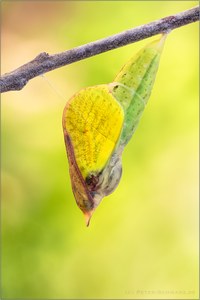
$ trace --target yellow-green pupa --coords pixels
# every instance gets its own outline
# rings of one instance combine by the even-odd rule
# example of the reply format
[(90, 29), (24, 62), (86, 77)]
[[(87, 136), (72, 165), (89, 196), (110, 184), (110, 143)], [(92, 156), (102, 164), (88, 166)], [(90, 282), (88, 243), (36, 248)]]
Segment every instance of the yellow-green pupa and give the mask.
[(140, 119), (149, 98), (155, 80), (160, 58), (166, 35), (163, 35), (160, 39), (149, 44), (126, 63), (112, 83), (88, 87), (79, 91), (68, 101), (64, 109), (63, 116), (63, 130), (69, 165), (69, 169), (73, 191), (77, 204), (84, 214), (86, 219), (87, 227), (94, 211), (102, 199), (114, 191), (120, 180), (122, 172), (121, 156), (124, 148), (132, 136)]

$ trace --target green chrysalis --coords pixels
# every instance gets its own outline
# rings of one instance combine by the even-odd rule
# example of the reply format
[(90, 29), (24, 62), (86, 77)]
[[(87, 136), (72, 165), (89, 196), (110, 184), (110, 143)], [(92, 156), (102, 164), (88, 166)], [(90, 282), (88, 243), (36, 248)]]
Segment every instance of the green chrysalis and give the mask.
[(63, 114), (63, 124), (64, 136), (69, 164), (69, 168), (73, 192), (78, 206), (83, 212), (86, 218), (87, 226), (94, 211), (101, 201), (103, 197), (108, 195), (114, 191), (120, 180), (122, 172), (122, 167), (121, 158), (123, 150), (133, 134), (137, 126), (149, 98), (155, 80), (160, 58), (166, 35), (163, 35), (160, 39), (148, 45), (144, 48), (126, 64), (115, 78), (113, 83), (90, 87), (83, 89), (73, 96), (66, 104)]

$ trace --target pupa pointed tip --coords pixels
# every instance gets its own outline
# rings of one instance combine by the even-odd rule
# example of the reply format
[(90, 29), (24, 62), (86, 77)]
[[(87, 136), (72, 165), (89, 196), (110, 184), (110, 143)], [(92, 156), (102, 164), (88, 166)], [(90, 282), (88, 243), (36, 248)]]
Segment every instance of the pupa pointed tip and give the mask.
[(89, 227), (90, 222), (93, 212), (94, 211), (87, 211), (89, 212), (84, 212), (85, 219), (86, 225), (86, 227)]
[(86, 227), (89, 227), (91, 216), (87, 215), (85, 215), (85, 219)]

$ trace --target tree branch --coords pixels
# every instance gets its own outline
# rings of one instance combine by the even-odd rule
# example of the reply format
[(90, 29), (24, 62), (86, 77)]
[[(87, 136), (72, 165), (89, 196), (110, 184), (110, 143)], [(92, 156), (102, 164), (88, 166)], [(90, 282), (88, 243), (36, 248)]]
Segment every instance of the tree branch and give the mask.
[(106, 38), (77, 47), (67, 51), (52, 55), (50, 55), (44, 52), (40, 54), (34, 59), (15, 70), (0, 77), (0, 92), (4, 92), (16, 90), (21, 90), (27, 83), (30, 79), (55, 69), (92, 56), (141, 40), (155, 35), (161, 33), (166, 32), (199, 20), (199, 6), (158, 20), (114, 35), (110, 36)]

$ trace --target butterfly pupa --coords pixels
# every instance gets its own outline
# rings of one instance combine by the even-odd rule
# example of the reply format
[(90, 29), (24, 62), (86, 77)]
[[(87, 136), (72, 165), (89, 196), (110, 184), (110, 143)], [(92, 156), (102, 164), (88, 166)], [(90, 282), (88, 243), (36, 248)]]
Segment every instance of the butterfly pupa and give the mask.
[(166, 34), (159, 39), (149, 44), (145, 47), (125, 64), (112, 83), (93, 86), (82, 89), (71, 98), (67, 103), (64, 109), (63, 116), (63, 131), (69, 165), (69, 170), (73, 192), (78, 206), (84, 214), (86, 219), (86, 225), (88, 226), (93, 213), (103, 198), (113, 192), (119, 183), (122, 172), (121, 156), (124, 148), (132, 136), (138, 124), (151, 93), (155, 79)]

